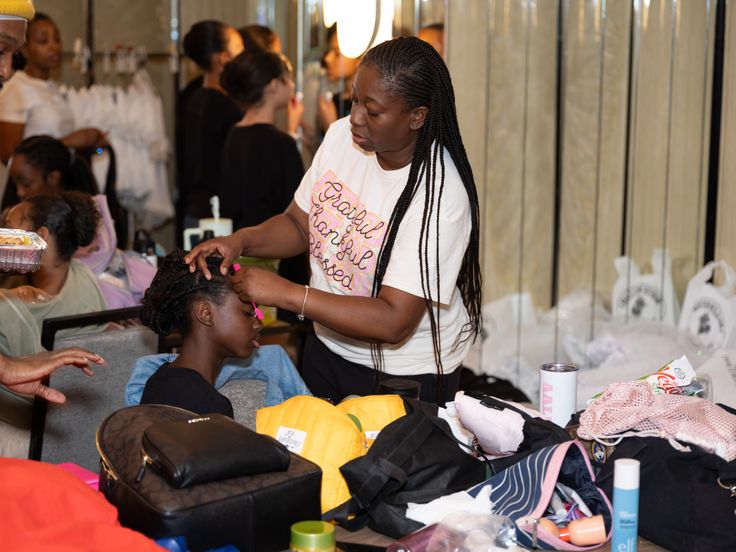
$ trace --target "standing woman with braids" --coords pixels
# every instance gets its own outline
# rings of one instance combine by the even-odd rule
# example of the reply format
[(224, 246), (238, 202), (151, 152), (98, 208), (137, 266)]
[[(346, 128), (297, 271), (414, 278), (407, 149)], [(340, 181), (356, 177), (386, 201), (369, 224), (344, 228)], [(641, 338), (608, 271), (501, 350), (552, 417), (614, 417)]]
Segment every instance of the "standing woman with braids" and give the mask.
[(195, 248), (184, 260), (208, 274), (205, 257), (217, 251), (223, 258), (222, 273), (237, 255), (285, 258), (308, 249), (312, 271), (310, 287), (301, 287), (254, 267), (241, 269), (234, 278), (234, 288), (244, 298), (290, 310), (314, 320), (315, 335), (308, 339), (304, 352), (303, 378), (314, 394), (338, 401), (347, 395), (374, 393), (384, 374), (419, 381), (423, 400), (442, 402), (453, 399), (459, 384), (459, 367), (481, 325), (481, 279), (479, 263), (479, 209), (474, 180), (460, 135), (451, 80), (443, 60), (430, 45), (416, 38), (398, 38), (372, 48), (361, 62), (353, 86), (353, 103), (350, 117), (333, 123), (287, 211), (255, 227), (243, 229), (230, 236), (209, 241)]

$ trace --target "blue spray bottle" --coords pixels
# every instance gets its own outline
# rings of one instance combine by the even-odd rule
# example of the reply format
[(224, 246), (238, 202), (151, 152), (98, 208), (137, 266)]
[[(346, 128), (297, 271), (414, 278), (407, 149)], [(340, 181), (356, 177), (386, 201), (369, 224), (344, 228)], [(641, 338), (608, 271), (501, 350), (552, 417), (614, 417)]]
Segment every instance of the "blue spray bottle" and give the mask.
[(636, 552), (638, 536), (638, 510), (640, 465), (639, 461), (631, 459), (620, 459), (615, 461), (614, 468), (613, 513), (612, 543), (610, 552)]

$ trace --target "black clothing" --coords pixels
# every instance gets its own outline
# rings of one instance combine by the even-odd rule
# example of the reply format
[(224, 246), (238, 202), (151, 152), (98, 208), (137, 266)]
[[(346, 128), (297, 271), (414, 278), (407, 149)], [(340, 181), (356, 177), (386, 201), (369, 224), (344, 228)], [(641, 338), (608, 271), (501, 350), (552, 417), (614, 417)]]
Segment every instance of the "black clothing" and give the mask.
[[(291, 202), (304, 174), (302, 159), (293, 138), (270, 124), (263, 123), (247, 126), (235, 126), (230, 130), (223, 148), (219, 191), (223, 216), (232, 219), (234, 230), (259, 224), (271, 217), (284, 212)], [(279, 264), (279, 275), (294, 282), (304, 284), (308, 283), (308, 262), (305, 254), (293, 258), (281, 260)]]
[(219, 413), (234, 418), (233, 408), (228, 398), (221, 394), (198, 372), (192, 369), (180, 367), (174, 367), (165, 362), (146, 382), (140, 404), (161, 404), (179, 407), (203, 415), (211, 413)]
[(186, 102), (182, 124), (183, 133), (182, 140), (182, 158), (179, 163), (181, 170), (179, 177), (181, 208), (184, 215), (196, 218), (207, 218), (212, 216), (209, 199), (212, 195), (216, 195), (220, 172), (220, 162), (223, 146), (228, 132), (243, 116), (242, 111), (224, 94), (211, 88), (199, 88), (193, 92)]
[(245, 126), (235, 126), (229, 132), (222, 151), (219, 192), (221, 200), (223, 216), (233, 219), (234, 229), (257, 225), (275, 215), (283, 212), (291, 202), (304, 174), (303, 164), (294, 139), (271, 124), (264, 124)]
[[(350, 394), (363, 395), (377, 394), (381, 379), (396, 378), (414, 381), (420, 384), (420, 400), (434, 403), (439, 401), (443, 407), (445, 402), (453, 401), (458, 390), (461, 371), (459, 367), (453, 373), (440, 375), (434, 374), (405, 375), (397, 376), (379, 372), (372, 368), (348, 361), (330, 350), (312, 331), (307, 335), (302, 356), (301, 376), (314, 396), (330, 399), (333, 404), (337, 404)], [(437, 383), (440, 382), (441, 390), (438, 398)]]

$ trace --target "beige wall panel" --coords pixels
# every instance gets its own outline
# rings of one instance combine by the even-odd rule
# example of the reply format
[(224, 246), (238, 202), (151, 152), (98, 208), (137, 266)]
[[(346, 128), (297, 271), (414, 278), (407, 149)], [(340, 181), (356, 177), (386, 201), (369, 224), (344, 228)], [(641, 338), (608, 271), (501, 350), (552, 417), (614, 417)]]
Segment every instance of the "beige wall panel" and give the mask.
[(181, 0), (181, 10), (180, 14), (182, 37), (194, 23), (202, 20), (213, 19), (221, 21), (237, 28), (251, 22), (256, 22), (258, 15), (258, 3), (254, 0), (221, 0), (213, 1), (191, 0)]
[(707, 170), (710, 124), (709, 116), (712, 74), (712, 49), (715, 15), (714, 3), (706, 1), (690, 2), (680, 0), (677, 4), (677, 17), (672, 105), (672, 120), (669, 186), (666, 227), (666, 243), (673, 256), (673, 280), (681, 302), (689, 280), (703, 264), (704, 215), (707, 198)]
[(149, 52), (158, 53), (168, 52), (170, 35), (170, 2), (166, 0), (160, 0), (153, 2), (149, 0), (94, 0), (94, 24), (95, 47), (96, 51), (102, 51), (107, 47), (113, 48), (117, 45), (124, 45), (145, 46)]
[[(529, 14), (525, 8), (526, 2), (501, 0), (490, 3), (490, 78), (488, 86), (489, 103), (484, 242), (485, 259), (486, 301), (491, 301), (512, 293), (531, 291), (535, 303), (542, 307), (549, 306), (551, 278), (552, 228), (554, 201), (554, 171), (556, 10), (553, 2), (533, 5)], [(528, 83), (527, 78), (527, 24), (529, 28)]]
[(640, 43), (634, 54), (633, 75), (631, 156), (632, 171), (629, 182), (629, 208), (627, 236), (627, 249), (641, 267), (648, 264), (653, 248), (662, 247), (663, 242), (665, 214), (669, 86), (670, 79), (671, 19), (670, 0), (653, 0), (649, 6), (642, 2), (634, 22), (635, 41)]
[[(551, 302), (555, 177), (556, 89), (557, 31), (557, 10), (554, 2), (535, 2), (532, 6), (530, 37), (526, 161), (526, 186), (523, 208), (525, 210), (521, 290), (531, 292), (535, 305), (540, 308), (550, 308)], [(505, 187), (506, 182), (500, 178), (494, 182)]]
[[(482, 206), (487, 202), (485, 178), (486, 148), (486, 98), (487, 84), (488, 20), (487, 3), (470, 0), (457, 0), (449, 3), (447, 17), (447, 39), (448, 43), (447, 62), (452, 79), (456, 98), (456, 105), (461, 133), (474, 175), (481, 208), (481, 263), (484, 260), (489, 222)], [(493, 275), (487, 270), (487, 264), (482, 264), (487, 291), (489, 281), (493, 281)], [(487, 292), (484, 296), (484, 301), (488, 300)]]
[[(639, 18), (641, 38), (638, 64), (635, 68), (634, 115), (632, 122), (632, 169), (630, 182), (629, 225), (627, 232), (627, 248), (640, 265), (648, 265), (652, 249), (665, 246), (673, 257), (673, 276), (680, 301), (683, 297), (687, 282), (702, 263), (702, 247), (706, 191), (704, 165), (707, 145), (711, 52), (705, 38), (712, 42), (713, 12), (708, 10), (711, 3), (656, 0), (647, 8), (643, 2)], [(673, 85), (670, 99), (670, 81)]]
[(611, 288), (615, 279), (612, 259), (620, 254), (623, 211), (623, 191), (625, 170), (626, 111), (628, 99), (629, 6), (624, 3), (608, 3), (605, 18), (601, 17), (602, 5), (600, 1), (576, 0), (569, 2), (565, 19), (564, 118), (561, 221), (560, 230), (559, 296), (563, 297), (578, 288), (596, 289), (606, 294)]
[(728, 0), (726, 14), (726, 28), (724, 62), (724, 80), (721, 128), (721, 151), (720, 158), (716, 245), (715, 258), (724, 259), (736, 268), (736, 218), (732, 212), (736, 204), (736, 1)]

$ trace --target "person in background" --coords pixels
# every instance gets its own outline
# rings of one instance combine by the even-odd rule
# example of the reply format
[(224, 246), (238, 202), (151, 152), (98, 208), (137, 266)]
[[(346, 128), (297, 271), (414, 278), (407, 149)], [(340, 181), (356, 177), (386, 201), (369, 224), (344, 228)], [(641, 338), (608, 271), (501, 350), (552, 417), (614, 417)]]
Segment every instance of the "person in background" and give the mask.
[(218, 21), (206, 20), (194, 24), (183, 40), (184, 51), (204, 72), (203, 86), (192, 93), (185, 103), (183, 117), (179, 122), (181, 132), (179, 180), (179, 210), (184, 217), (183, 224), (185, 228), (198, 226), (198, 219), (212, 217), (209, 200), (216, 192), (219, 176), (222, 147), (229, 130), (243, 115), (242, 111), (225, 93), (220, 83), (220, 76), (226, 63), (236, 57), (243, 49), (242, 37), (235, 29)]
[(348, 58), (342, 55), (337, 38), (336, 24), (327, 30), (328, 49), (322, 60), (326, 73), (327, 80), (332, 83), (341, 82), (341, 91), (335, 94), (322, 94), (319, 101), (318, 122), (323, 133), (327, 131), (330, 125), (337, 120), (350, 114), (352, 103), (352, 86), (360, 60), (359, 58)]
[(243, 39), (245, 51), (249, 52), (258, 49), (279, 54), (281, 53), (282, 47), (280, 39), (276, 33), (268, 27), (254, 24), (237, 29)]
[(23, 355), (41, 351), (41, 325), (46, 318), (101, 311), (106, 309), (107, 305), (92, 273), (83, 263), (72, 258), (77, 249), (90, 244), (94, 237), (99, 218), (99, 214), (91, 197), (81, 192), (65, 192), (59, 196), (34, 196), (22, 202), (11, 209), (6, 218), (6, 227), (36, 232), (48, 245), (42, 256), (39, 270), (26, 276), (24, 283), (8, 290), (0, 290), (0, 354)]
[[(10, 180), (4, 200), (16, 198), (23, 200), (40, 195), (60, 196), (64, 191), (80, 191), (92, 195), (99, 214), (99, 221), (93, 242), (88, 246), (80, 247), (73, 257), (83, 262), (96, 276), (109, 309), (135, 306), (139, 304), (144, 292), (155, 274), (156, 269), (142, 257), (131, 252), (124, 252), (116, 248), (117, 239), (114, 223), (108, 205), (107, 195), (96, 194), (96, 181), (85, 159), (71, 151), (60, 141), (49, 136), (40, 135), (27, 138), (16, 149), (10, 167)], [(0, 279), (0, 287), (11, 287), (14, 277)], [(17, 200), (8, 204), (18, 204)]]
[[(304, 174), (303, 164), (295, 140), (288, 134), (279, 130), (275, 125), (276, 112), (287, 107), (294, 99), (294, 84), (290, 65), (284, 57), (274, 53), (259, 51), (246, 51), (225, 67), (222, 77), (222, 83), (230, 97), (238, 103), (245, 112), (244, 117), (230, 130), (223, 149), (219, 194), (221, 198), (223, 216), (233, 219), (234, 229), (257, 225), (287, 208)], [(278, 271), (280, 275), (294, 282), (304, 284), (308, 283), (308, 261), (305, 254), (280, 261)], [(292, 313), (278, 313), (292, 323), (297, 320)]]
[[(176, 249), (165, 257), (144, 299), (141, 317), (143, 323), (159, 335), (165, 336), (178, 329), (183, 338), (180, 355), (171, 362), (162, 364), (146, 383), (141, 399), (141, 404), (163, 404), (180, 407), (200, 414), (218, 413), (234, 418), (233, 407), (229, 400), (215, 389), (214, 384), (227, 357), (248, 358), (259, 345), (260, 331), (262, 327), (255, 305), (250, 302), (243, 303), (232, 289), (230, 277), (218, 274), (207, 280), (201, 272), (191, 273), (184, 262), (184, 252)], [(222, 260), (217, 258), (209, 261), (214, 270)]]
[(433, 46), (440, 56), (444, 58), (444, 24), (440, 23), (434, 23), (421, 28), (418, 33), (418, 38), (428, 43)]
[(222, 256), (221, 274), (240, 255), (270, 258), (287, 258), (307, 250), (310, 256), (311, 285), (301, 287), (267, 271), (243, 266), (232, 279), (241, 298), (288, 310), (313, 321), (315, 333), (307, 337), (303, 354), (302, 377), (314, 395), (340, 402), (346, 395), (375, 393), (384, 375), (419, 382), (421, 399), (443, 403), (454, 398), (459, 385), (460, 366), (481, 326), (481, 275), (479, 257), (479, 204), (473, 174), (465, 151), (456, 114), (454, 92), (449, 72), (441, 57), (429, 44), (414, 37), (386, 41), (366, 52), (355, 77), (351, 115), (332, 124), (287, 210), (255, 227), (244, 228), (230, 236), (212, 239), (195, 247), (185, 260), (193, 271), (211, 273), (204, 259), (215, 254)]
[(104, 133), (96, 128), (76, 129), (72, 112), (58, 86), (51, 78), (51, 73), (61, 66), (62, 46), (58, 27), (50, 17), (37, 12), (35, 16), (28, 24), (25, 45), (21, 50), (22, 70), (18, 70), (0, 92), (0, 160), (5, 164), (23, 139), (30, 136), (44, 134), (60, 139), (67, 147), (78, 149), (96, 148), (106, 144)]
[(98, 186), (89, 166), (84, 158), (72, 151), (59, 140), (47, 135), (34, 135), (25, 139), (16, 147), (9, 168), (9, 181), (2, 199), (2, 209), (6, 209), (32, 196), (45, 194), (56, 195), (64, 191), (79, 191), (92, 195), (98, 194)]
[[(63, 394), (44, 385), (41, 381), (57, 369), (65, 365), (73, 365), (84, 369), (87, 374), (91, 373), (90, 363), (101, 365), (105, 363), (104, 359), (98, 355), (80, 348), (68, 348), (50, 352), (44, 352), (12, 359), (0, 354), (0, 383), (18, 393), (34, 395), (56, 403), (64, 402), (65, 398)], [(0, 0), (0, 89), (11, 76), (13, 54), (25, 43), (27, 20), (34, 18), (34, 9), (31, 0)]]

